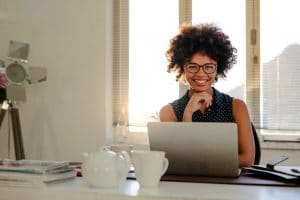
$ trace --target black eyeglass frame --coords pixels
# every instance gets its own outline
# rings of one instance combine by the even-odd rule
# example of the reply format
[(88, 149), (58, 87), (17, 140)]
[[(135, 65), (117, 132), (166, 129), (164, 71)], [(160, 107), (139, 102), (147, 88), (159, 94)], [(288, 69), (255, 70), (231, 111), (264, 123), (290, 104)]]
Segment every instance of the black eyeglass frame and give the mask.
[[(207, 73), (205, 74), (210, 74), (214, 73), (217, 69), (217, 64), (213, 63), (206, 63), (202, 65), (200, 65), (196, 63), (191, 62), (187, 62), (184, 66), (189, 73), (195, 73), (199, 72), (200, 68), (202, 68), (203, 72)], [(198, 68), (197, 70), (193, 71), (189, 70), (191, 69), (186, 66), (190, 65), (197, 66)], [(212, 71), (207, 71), (206, 65), (207, 66), (214, 66), (214, 70)]]

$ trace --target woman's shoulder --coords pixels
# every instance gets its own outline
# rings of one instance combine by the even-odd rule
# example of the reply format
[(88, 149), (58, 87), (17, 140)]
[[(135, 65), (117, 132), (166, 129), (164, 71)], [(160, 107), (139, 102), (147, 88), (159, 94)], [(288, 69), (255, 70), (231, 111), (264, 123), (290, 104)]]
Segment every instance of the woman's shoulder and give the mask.
[(165, 105), (161, 108), (159, 113), (160, 121), (177, 121), (177, 119), (172, 106), (171, 104), (166, 104), (168, 105)]
[(172, 108), (171, 104), (167, 104), (165, 105), (160, 109), (160, 113), (165, 112), (167, 112), (171, 110)]
[(246, 103), (242, 100), (238, 98), (233, 98), (233, 104), (232, 102), (233, 106), (233, 110), (234, 114), (235, 112), (239, 113), (243, 113), (244, 112), (248, 113), (248, 111)]
[(238, 98), (233, 98), (233, 105), (238, 107), (242, 107), (246, 106), (246, 103), (242, 100)]
[(160, 119), (166, 121), (180, 121), (182, 117), (185, 107), (189, 100), (188, 91), (183, 95), (183, 96), (166, 105), (161, 108), (160, 113)]

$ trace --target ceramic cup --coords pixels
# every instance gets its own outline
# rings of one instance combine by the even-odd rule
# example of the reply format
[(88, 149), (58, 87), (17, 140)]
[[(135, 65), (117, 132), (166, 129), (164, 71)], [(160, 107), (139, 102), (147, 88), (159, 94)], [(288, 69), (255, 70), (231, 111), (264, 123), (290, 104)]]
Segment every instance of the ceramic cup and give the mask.
[(159, 184), (161, 176), (166, 172), (169, 163), (167, 158), (165, 158), (165, 152), (161, 151), (152, 151), (133, 150), (131, 153), (132, 162), (134, 167), (135, 173), (137, 180), (142, 187), (157, 187)]

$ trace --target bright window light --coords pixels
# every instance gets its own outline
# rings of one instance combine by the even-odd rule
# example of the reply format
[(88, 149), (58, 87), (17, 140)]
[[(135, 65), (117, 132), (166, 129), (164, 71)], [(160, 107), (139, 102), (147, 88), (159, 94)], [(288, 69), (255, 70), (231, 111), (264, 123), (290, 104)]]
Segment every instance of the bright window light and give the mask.
[(172, 36), (178, 32), (178, 1), (170, 0), (130, 0), (129, 3), (129, 125), (139, 125), (144, 126), (149, 121), (154, 121), (158, 119), (158, 115), (157, 114), (162, 106), (170, 102), (178, 97), (178, 85), (175, 80), (175, 75), (167, 73), (167, 65), (165, 53), (168, 48), (169, 41)]

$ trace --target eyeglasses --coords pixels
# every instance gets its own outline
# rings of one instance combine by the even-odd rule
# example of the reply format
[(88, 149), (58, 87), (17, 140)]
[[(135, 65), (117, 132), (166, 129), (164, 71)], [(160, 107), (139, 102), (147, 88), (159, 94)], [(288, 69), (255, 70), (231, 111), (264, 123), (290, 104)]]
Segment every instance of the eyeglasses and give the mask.
[(197, 63), (186, 63), (185, 66), (186, 70), (191, 73), (197, 73), (200, 69), (201, 67), (202, 69), (205, 73), (210, 74), (215, 72), (217, 68), (217, 64), (211, 63), (206, 63), (202, 65), (198, 65)]

